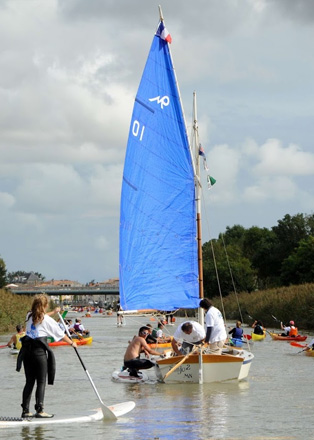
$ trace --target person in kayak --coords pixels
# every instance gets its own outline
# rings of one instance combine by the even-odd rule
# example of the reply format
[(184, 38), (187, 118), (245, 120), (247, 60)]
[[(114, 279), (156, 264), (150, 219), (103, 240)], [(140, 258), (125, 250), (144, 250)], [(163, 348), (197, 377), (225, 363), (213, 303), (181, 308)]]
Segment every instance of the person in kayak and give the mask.
[(243, 329), (241, 327), (242, 324), (241, 321), (237, 321), (235, 327), (229, 331), (229, 333), (233, 339), (238, 339), (242, 340), (243, 333)]
[(298, 330), (296, 326), (295, 328), (295, 324), (294, 321), (291, 320), (288, 326), (283, 325), (282, 321), (281, 324), (281, 329), (285, 332), (281, 334), (281, 336), (285, 336), (296, 337), (298, 334)]
[(152, 368), (155, 364), (148, 359), (140, 358), (141, 353), (159, 356), (164, 356), (165, 352), (160, 353), (150, 348), (146, 341), (149, 331), (148, 327), (144, 326), (139, 329), (138, 336), (134, 336), (134, 338), (130, 341), (125, 353), (124, 358), (124, 364), (123, 369), (128, 369), (130, 376), (137, 377), (141, 377), (137, 374), (139, 370)]
[(26, 320), (26, 335), (21, 339), (22, 345), (18, 357), (16, 370), (20, 371), (23, 362), (26, 382), (23, 390), (22, 399), (22, 418), (28, 418), (33, 416), (29, 409), (32, 392), (36, 382), (36, 392), (35, 396), (36, 400), (35, 407), (36, 412), (35, 417), (40, 418), (49, 418), (54, 416), (44, 412), (44, 400), (46, 381), (48, 375), (48, 384), (53, 384), (55, 373), (55, 360), (53, 352), (48, 345), (47, 336), (53, 337), (56, 341), (63, 340), (74, 347), (76, 347), (76, 343), (71, 340), (58, 325), (58, 324), (47, 312), (49, 301), (48, 297), (44, 294), (35, 295), (32, 305), (31, 311), (27, 313)]
[(13, 335), (7, 345), (8, 347), (12, 348), (12, 344), (14, 349), (20, 350), (21, 346), (20, 338), (21, 339), (24, 335), (25, 337), (25, 330), (23, 326), (24, 325), (18, 324), (16, 327), (16, 331), (17, 333)]
[(259, 335), (263, 335), (265, 331), (265, 329), (263, 325), (262, 321), (258, 320), (255, 320), (253, 324), (252, 323), (253, 333)]

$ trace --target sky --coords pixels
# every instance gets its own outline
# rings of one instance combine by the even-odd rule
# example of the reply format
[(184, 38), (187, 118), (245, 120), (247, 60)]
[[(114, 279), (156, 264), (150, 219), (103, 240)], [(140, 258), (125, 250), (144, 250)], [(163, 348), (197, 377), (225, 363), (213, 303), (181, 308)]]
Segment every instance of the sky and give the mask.
[(4, 260), (8, 273), (19, 270), (39, 272), (47, 279), (68, 279), (84, 283), (118, 277), (119, 229), (119, 210), (123, 163), (134, 100), (159, 17), (158, 5), (161, 4), (166, 26), (172, 37), (171, 49), (184, 107), (187, 124), (190, 129), (193, 90), (197, 92), (199, 134), (211, 175), (218, 181), (210, 190), (203, 190), (203, 242), (216, 237), (232, 225), (272, 227), (287, 214), (313, 214), (314, 198), (314, 123), (314, 1), (299, 0), (169, 0), (163, 4), (160, 0), (0, 0), (0, 257)]

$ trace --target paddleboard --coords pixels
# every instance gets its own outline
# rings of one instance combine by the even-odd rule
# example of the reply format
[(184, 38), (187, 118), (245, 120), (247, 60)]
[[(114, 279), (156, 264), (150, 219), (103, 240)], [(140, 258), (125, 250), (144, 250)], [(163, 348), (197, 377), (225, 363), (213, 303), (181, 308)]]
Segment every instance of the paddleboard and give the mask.
[(148, 375), (143, 371), (139, 371), (138, 373), (139, 377), (130, 376), (129, 372), (127, 370), (121, 371), (115, 370), (112, 374), (112, 380), (116, 382), (125, 383), (142, 383), (148, 381), (149, 379)]
[(71, 417), (61, 417), (55, 416), (52, 418), (39, 418), (31, 417), (33, 418), (24, 419), (17, 417), (0, 417), (0, 428), (5, 428), (21, 426), (25, 426), (53, 424), (63, 424), (80, 423), (84, 423), (91, 422), (103, 419), (103, 414), (101, 408), (99, 408), (92, 411), (87, 415)]
[[(0, 428), (7, 428), (12, 427), (25, 426), (53, 424), (58, 424), (87, 423), (101, 420), (104, 418), (103, 413), (101, 408), (94, 409), (96, 410), (89, 411), (89, 414), (80, 416), (67, 416), (55, 416), (52, 418), (39, 418), (31, 417), (33, 418), (24, 419), (17, 417), (0, 417)], [(117, 418), (131, 411), (135, 406), (135, 402), (131, 401), (120, 403), (107, 407), (112, 411)]]

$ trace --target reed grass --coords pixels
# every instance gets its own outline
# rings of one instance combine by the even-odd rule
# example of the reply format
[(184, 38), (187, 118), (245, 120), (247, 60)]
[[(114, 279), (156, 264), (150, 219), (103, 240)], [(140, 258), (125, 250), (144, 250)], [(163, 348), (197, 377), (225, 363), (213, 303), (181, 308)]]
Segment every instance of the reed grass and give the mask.
[(24, 324), (27, 311), (30, 310), (32, 302), (32, 297), (23, 295), (16, 295), (5, 289), (0, 289), (0, 333), (6, 333), (14, 331), (17, 324)]
[[(266, 327), (276, 327), (280, 328), (280, 323), (275, 321), (272, 317), (273, 315), (279, 320), (286, 324), (291, 320), (295, 321), (295, 325), (300, 329), (309, 330), (314, 330), (314, 283), (294, 286), (277, 288), (249, 293), (245, 292), (237, 294), (233, 293), (228, 296), (223, 298), (223, 304), (227, 320), (236, 320), (241, 318), (241, 314), (244, 322), (251, 323), (252, 319), (249, 318), (248, 315), (255, 319), (261, 320)], [(219, 299), (215, 298), (214, 304), (219, 308)], [(238, 302), (239, 302), (241, 313), (239, 311)]]

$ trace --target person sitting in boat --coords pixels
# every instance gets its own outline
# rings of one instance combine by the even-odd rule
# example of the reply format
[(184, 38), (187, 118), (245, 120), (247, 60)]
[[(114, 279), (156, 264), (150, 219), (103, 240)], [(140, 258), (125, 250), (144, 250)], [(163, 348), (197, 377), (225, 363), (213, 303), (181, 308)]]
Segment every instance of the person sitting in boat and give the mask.
[(242, 340), (243, 333), (243, 329), (241, 327), (242, 323), (241, 321), (237, 321), (235, 327), (229, 331), (229, 333), (233, 339), (238, 339)]
[(157, 338), (153, 337), (152, 335), (153, 329), (151, 324), (146, 324), (146, 326), (148, 329), (149, 333), (146, 338), (146, 342), (149, 344), (153, 344), (157, 343)]
[(89, 335), (89, 330), (85, 329), (84, 325), (81, 323), (81, 319), (77, 318), (76, 318), (74, 327), (74, 331), (81, 334), (82, 335)]
[(155, 364), (147, 358), (140, 358), (141, 353), (159, 356), (164, 356), (165, 352), (160, 353), (150, 348), (146, 341), (146, 339), (149, 333), (149, 328), (146, 326), (144, 326), (139, 329), (138, 336), (136, 336), (130, 341), (124, 356), (124, 369), (128, 369), (130, 376), (137, 377), (141, 377), (137, 374), (139, 370), (152, 368)]
[(188, 354), (192, 350), (195, 345), (200, 345), (204, 340), (206, 335), (205, 330), (202, 325), (197, 322), (193, 321), (186, 321), (181, 324), (176, 330), (171, 341), (172, 348), (176, 355)]
[(259, 320), (255, 320), (253, 324), (252, 323), (253, 333), (259, 335), (263, 335), (265, 330), (264, 326), (263, 325), (262, 321)]
[(166, 343), (171, 341), (171, 337), (170, 336), (168, 337), (163, 334), (163, 332), (164, 324), (161, 322), (159, 322), (157, 328), (155, 328), (152, 332), (152, 337), (156, 338), (157, 342), (160, 343)]
[(20, 350), (20, 349), (22, 345), (20, 341), (20, 340), (24, 335), (25, 337), (25, 329), (22, 324), (18, 324), (16, 327), (16, 331), (17, 333), (13, 335), (7, 345), (8, 347), (12, 348), (12, 343), (14, 349)]
[(281, 329), (285, 332), (281, 334), (281, 336), (285, 336), (296, 337), (298, 334), (298, 330), (296, 326), (295, 328), (295, 324), (293, 320), (291, 320), (288, 326), (284, 326), (282, 322), (281, 323)]
[(200, 301), (200, 307), (206, 311), (205, 319), (206, 329), (206, 334), (205, 343), (209, 345), (214, 354), (221, 354), (227, 335), (224, 322), (223, 317), (221, 313), (217, 308), (213, 306), (211, 302), (208, 298), (205, 298)]

